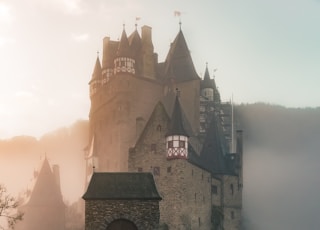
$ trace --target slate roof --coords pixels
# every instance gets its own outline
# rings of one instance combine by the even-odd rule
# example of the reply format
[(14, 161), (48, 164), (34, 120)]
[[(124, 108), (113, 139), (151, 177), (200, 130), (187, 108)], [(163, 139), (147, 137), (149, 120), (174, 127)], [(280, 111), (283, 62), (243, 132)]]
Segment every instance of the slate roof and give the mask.
[(183, 122), (181, 105), (180, 104), (178, 96), (176, 96), (175, 101), (175, 102), (171, 119), (168, 132), (167, 132), (166, 136), (177, 135), (189, 136), (185, 130)]
[(151, 173), (122, 172), (118, 173), (97, 172), (93, 174), (86, 192), (83, 196), (83, 200), (162, 200), (156, 188), (153, 176)]
[(196, 80), (200, 79), (196, 72), (186, 41), (183, 34), (181, 29), (172, 44), (166, 59), (165, 64), (164, 70), (165, 78), (173, 79), (176, 82), (181, 82), (191, 80)]
[(229, 161), (227, 150), (227, 145), (225, 140), (223, 136), (222, 128), (218, 120), (217, 115), (214, 115), (210, 124), (200, 156), (201, 165), (210, 171), (214, 174), (221, 174), (234, 175), (234, 170), (232, 166)]
[(210, 79), (209, 70), (208, 72), (208, 67), (206, 66), (204, 77), (203, 81), (201, 81), (201, 89), (209, 88), (213, 89), (217, 88), (215, 86), (215, 83), (213, 79)]
[(94, 69), (92, 76), (92, 78), (90, 82), (88, 83), (90, 83), (95, 80), (100, 80), (102, 77), (102, 71), (100, 62), (99, 57), (97, 57)]
[(130, 49), (129, 42), (127, 35), (124, 29), (123, 30), (119, 44), (119, 46), (117, 52), (117, 56), (122, 57), (130, 57), (131, 55)]
[(58, 185), (55, 177), (52, 171), (47, 158), (45, 157), (43, 161), (42, 165), (37, 177), (33, 188), (32, 189), (30, 196), (27, 201), (26, 200), (25, 206), (64, 206), (63, 200), (59, 185)]

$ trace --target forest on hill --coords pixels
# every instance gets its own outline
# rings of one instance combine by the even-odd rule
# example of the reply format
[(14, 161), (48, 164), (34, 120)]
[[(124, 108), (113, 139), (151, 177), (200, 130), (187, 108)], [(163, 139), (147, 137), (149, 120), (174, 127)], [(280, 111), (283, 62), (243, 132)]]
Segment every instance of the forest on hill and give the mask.
[[(261, 230), (274, 229), (318, 229), (314, 226), (320, 226), (320, 218), (316, 217), (320, 210), (320, 203), (314, 201), (318, 200), (318, 191), (320, 191), (320, 180), (318, 176), (318, 164), (320, 160), (320, 108), (287, 108), (282, 106), (259, 103), (254, 104), (243, 104), (235, 106), (235, 117), (236, 127), (244, 131), (244, 189), (243, 194), (244, 204), (244, 225), (247, 230), (257, 229)], [(0, 140), (0, 182), (6, 185), (9, 190), (16, 194), (26, 188), (42, 158), (46, 156), (51, 164), (59, 164), (60, 170), (62, 192), (67, 202), (74, 202), (84, 194), (84, 149), (88, 144), (88, 121), (80, 120), (68, 127), (63, 127), (46, 134), (39, 139), (28, 136), (19, 136), (4, 140)]]

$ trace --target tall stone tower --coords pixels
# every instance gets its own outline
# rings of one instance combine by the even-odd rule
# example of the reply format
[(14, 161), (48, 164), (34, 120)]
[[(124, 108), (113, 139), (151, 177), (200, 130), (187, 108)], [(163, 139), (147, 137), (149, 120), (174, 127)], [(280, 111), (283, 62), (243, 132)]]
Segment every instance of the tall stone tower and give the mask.
[(128, 37), (124, 27), (119, 41), (112, 41), (109, 37), (103, 38), (103, 48), (102, 65), (98, 56), (89, 85), (91, 103), (90, 116), (90, 146), (87, 154), (90, 164), (95, 167), (95, 171), (128, 171), (128, 149), (133, 146), (157, 102), (165, 97), (169, 97), (178, 87), (181, 92), (181, 102), (185, 107), (185, 112), (191, 124), (193, 130), (197, 133), (199, 129), (199, 111), (193, 108), (199, 108), (199, 93), (200, 79), (196, 72), (183, 34), (181, 29), (172, 44), (164, 63), (158, 63), (157, 55), (154, 51), (152, 40), (152, 28), (144, 25), (141, 30), (141, 38), (137, 29)]

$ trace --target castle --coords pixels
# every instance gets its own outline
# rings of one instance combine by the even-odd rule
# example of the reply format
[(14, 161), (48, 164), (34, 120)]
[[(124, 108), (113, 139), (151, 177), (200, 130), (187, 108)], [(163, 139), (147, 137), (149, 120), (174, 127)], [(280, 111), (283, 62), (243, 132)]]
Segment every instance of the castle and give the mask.
[[(97, 178), (107, 171), (115, 177), (119, 177), (119, 172), (125, 172), (129, 175), (139, 173), (152, 173), (156, 188), (162, 199), (159, 203), (159, 225), (168, 229), (219, 229), (232, 230), (240, 229), (241, 221), (242, 197), (242, 131), (234, 131), (231, 120), (231, 103), (221, 103), (219, 92), (206, 67), (203, 79), (199, 77), (196, 71), (180, 24), (180, 29), (169, 50), (165, 62), (159, 62), (152, 41), (152, 29), (148, 26), (142, 26), (140, 35), (137, 28), (128, 37), (124, 27), (119, 41), (112, 41), (108, 36), (103, 39), (102, 61), (97, 57), (92, 77), (89, 83), (91, 104), (89, 117), (90, 123), (90, 140), (86, 155), (87, 164), (86, 185), (91, 178)], [(101, 229), (108, 223), (98, 223), (97, 219), (91, 226)], [(134, 220), (127, 216), (127, 220), (134, 225)], [(92, 229), (86, 222), (86, 229)]]

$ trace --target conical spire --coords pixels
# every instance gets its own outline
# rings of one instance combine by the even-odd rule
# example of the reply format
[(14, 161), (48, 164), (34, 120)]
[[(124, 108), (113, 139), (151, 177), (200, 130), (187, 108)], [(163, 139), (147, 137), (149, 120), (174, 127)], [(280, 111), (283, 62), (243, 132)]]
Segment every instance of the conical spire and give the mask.
[(211, 80), (210, 77), (208, 69), (208, 65), (206, 63), (205, 75), (204, 73), (204, 78), (201, 85), (202, 86), (201, 88), (203, 89), (208, 88), (215, 89), (214, 83), (213, 81), (215, 80)]
[(178, 94), (176, 97), (172, 115), (171, 120), (171, 121), (168, 132), (167, 132), (166, 136), (180, 135), (188, 137), (189, 136), (185, 130), (183, 125), (182, 114), (182, 109), (179, 101)]
[(99, 81), (102, 77), (102, 70), (99, 58), (99, 56), (97, 56), (97, 57), (94, 69), (92, 76), (92, 78), (90, 82), (97, 80)]
[(47, 157), (45, 157), (34, 187), (29, 201), (28, 204), (31, 205), (42, 205), (55, 206), (64, 205), (63, 202), (61, 193), (60, 188), (52, 171), (48, 161)]
[(165, 73), (168, 78), (170, 75), (174, 78), (176, 82), (183, 81), (199, 79), (199, 77), (196, 72), (194, 66), (188, 47), (182, 31), (180, 30), (174, 41), (171, 45), (171, 47), (167, 56), (165, 63)]
[(117, 52), (117, 56), (122, 57), (128, 57), (130, 56), (129, 41), (127, 37), (127, 35), (125, 31), (125, 29), (124, 27), (122, 33), (121, 38), (119, 44), (118, 50)]

